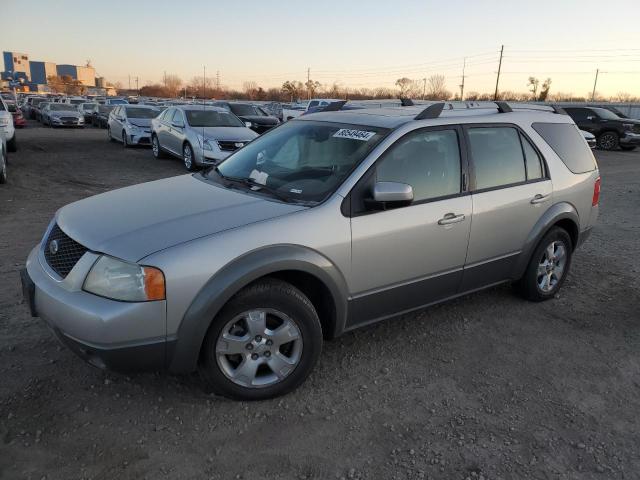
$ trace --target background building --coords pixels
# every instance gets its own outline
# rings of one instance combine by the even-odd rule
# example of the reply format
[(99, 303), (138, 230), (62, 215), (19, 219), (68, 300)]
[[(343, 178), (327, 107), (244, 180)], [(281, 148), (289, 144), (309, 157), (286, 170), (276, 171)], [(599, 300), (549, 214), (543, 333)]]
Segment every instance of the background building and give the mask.
[(2, 74), (3, 78), (13, 77), (14, 81), (22, 77), (26, 82), (31, 80), (29, 59), (27, 54), (15, 52), (3, 52), (4, 64), (5, 68)]
[(47, 84), (47, 79), (51, 76), (56, 76), (57, 74), (56, 64), (51, 62), (35, 61), (30, 61), (31, 82), (35, 84)]

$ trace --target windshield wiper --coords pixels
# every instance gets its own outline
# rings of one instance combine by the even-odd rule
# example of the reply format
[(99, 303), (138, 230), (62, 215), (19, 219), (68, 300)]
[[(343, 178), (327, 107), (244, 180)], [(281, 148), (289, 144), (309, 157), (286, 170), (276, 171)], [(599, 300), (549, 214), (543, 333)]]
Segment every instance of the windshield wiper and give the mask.
[(277, 190), (273, 188), (258, 182), (251, 178), (227, 176), (222, 173), (217, 166), (214, 166), (213, 169), (222, 179), (228, 182), (242, 185), (248, 187), (253, 191), (255, 191), (254, 188), (258, 188), (260, 191), (264, 191), (281, 200), (288, 203), (292, 203), (292, 199)]

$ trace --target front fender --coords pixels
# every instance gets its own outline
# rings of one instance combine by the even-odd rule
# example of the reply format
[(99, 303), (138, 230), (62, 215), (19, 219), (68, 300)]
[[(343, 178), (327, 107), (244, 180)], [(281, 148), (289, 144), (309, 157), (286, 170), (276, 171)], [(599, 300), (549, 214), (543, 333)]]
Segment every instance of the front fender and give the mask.
[(542, 238), (551, 227), (560, 221), (565, 220), (569, 220), (575, 225), (576, 231), (579, 231), (579, 217), (577, 211), (574, 206), (567, 202), (562, 202), (553, 205), (545, 212), (531, 230), (523, 247), (514, 265), (511, 277), (513, 279), (519, 279), (523, 276), (534, 250)]
[(202, 343), (212, 320), (233, 295), (252, 282), (267, 275), (283, 271), (300, 271), (314, 276), (327, 287), (331, 294), (336, 314), (334, 331), (343, 332), (347, 314), (347, 288), (345, 280), (338, 268), (326, 257), (314, 250), (296, 245), (279, 245), (255, 250), (236, 259), (214, 274), (199, 292), (185, 313), (177, 333), (177, 338), (168, 369), (174, 373), (189, 373), (196, 369)]

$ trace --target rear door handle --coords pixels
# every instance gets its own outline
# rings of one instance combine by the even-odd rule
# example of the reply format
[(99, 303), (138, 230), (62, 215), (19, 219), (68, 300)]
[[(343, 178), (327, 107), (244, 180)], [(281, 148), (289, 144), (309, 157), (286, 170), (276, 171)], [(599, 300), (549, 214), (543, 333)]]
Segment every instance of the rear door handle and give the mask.
[(438, 221), (439, 226), (440, 225), (448, 225), (461, 222), (465, 220), (465, 215), (463, 214), (457, 215), (453, 213), (448, 213), (442, 218)]
[(538, 194), (534, 196), (530, 203), (533, 204), (538, 204), (543, 203), (549, 200), (550, 195), (548, 194), (544, 195), (540, 194)]

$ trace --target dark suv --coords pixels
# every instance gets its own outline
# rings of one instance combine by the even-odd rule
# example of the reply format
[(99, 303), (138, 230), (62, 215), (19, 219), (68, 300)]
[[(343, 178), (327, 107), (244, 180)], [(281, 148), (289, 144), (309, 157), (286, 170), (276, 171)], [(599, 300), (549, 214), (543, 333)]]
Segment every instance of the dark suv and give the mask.
[(564, 109), (572, 118), (581, 130), (587, 131), (596, 136), (598, 149), (607, 150), (615, 150), (619, 147), (624, 150), (634, 150), (640, 143), (640, 120), (629, 119), (620, 117), (611, 111), (607, 109), (595, 107), (565, 107)]

